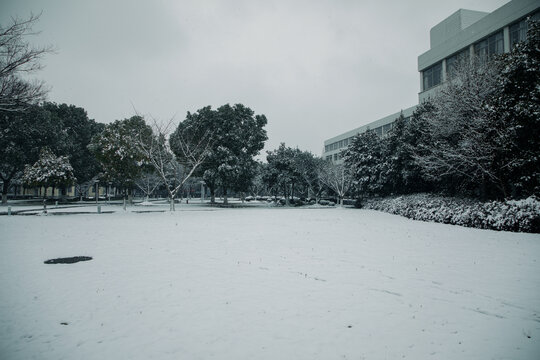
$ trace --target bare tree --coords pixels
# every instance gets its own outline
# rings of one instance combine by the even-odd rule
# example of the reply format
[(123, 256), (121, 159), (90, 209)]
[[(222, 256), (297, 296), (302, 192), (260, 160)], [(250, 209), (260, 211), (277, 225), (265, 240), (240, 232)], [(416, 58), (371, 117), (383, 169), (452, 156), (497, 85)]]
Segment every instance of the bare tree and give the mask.
[(144, 200), (148, 201), (149, 197), (157, 188), (163, 184), (161, 177), (154, 172), (147, 171), (142, 173), (140, 177), (135, 181), (135, 185), (144, 193), (146, 199)]
[(498, 150), (498, 143), (496, 139), (502, 136), (501, 127), (493, 121), (492, 112), (488, 105), (488, 100), (496, 90), (497, 75), (500, 70), (497, 62), (474, 58), (461, 61), (452, 70), (450, 80), (445, 83), (436, 96), (431, 100), (432, 110), (425, 114), (426, 126), (421, 130), (426, 139), (431, 139), (419, 146), (414, 156), (417, 163), (428, 178), (437, 180), (444, 176), (458, 176), (463, 184), (468, 183), (480, 184), (488, 180), (495, 184), (504, 192), (504, 188), (496, 170), (492, 165)]
[(312, 153), (304, 151), (300, 151), (296, 155), (295, 162), (296, 169), (307, 189), (307, 193), (308, 197), (315, 197), (316, 202), (318, 202), (324, 189), (324, 183), (319, 175), (323, 169), (327, 166), (327, 162), (323, 159), (312, 154)]
[(31, 15), (28, 19), (22, 20), (18, 18), (12, 18), (9, 26), (5, 27), (0, 24), (0, 110), (9, 111), (20, 111), (24, 109), (27, 104), (32, 104), (44, 100), (48, 90), (42, 81), (35, 80), (29, 81), (22, 76), (41, 70), (43, 66), (40, 61), (44, 54), (53, 52), (52, 46), (38, 47), (32, 47), (25, 41), (25, 37), (38, 34), (31, 30), (41, 15)]
[(261, 163), (257, 163), (256, 168), (256, 172), (251, 183), (249, 190), (250, 195), (256, 198), (257, 198), (262, 195), (266, 195), (268, 193), (268, 189), (267, 186), (264, 181), (263, 170), (264, 165)]
[(81, 183), (76, 182), (75, 187), (79, 195), (79, 201), (83, 201), (83, 197), (87, 196), (89, 189), (92, 187), (95, 182), (96, 177), (88, 181)]
[(320, 180), (327, 186), (337, 194), (339, 201), (339, 205), (343, 207), (343, 199), (350, 189), (352, 185), (352, 179), (349, 173), (346, 168), (343, 164), (333, 164), (327, 161), (325, 165), (320, 167), (318, 172)]
[(175, 132), (175, 141), (176, 147), (181, 153), (182, 157), (177, 157), (171, 149), (169, 138), (173, 124), (173, 118), (167, 124), (160, 124), (154, 118), (152, 123), (153, 135), (150, 140), (142, 137), (138, 140), (136, 145), (145, 156), (148, 162), (152, 165), (168, 191), (171, 211), (175, 211), (174, 199), (186, 182), (206, 159), (213, 141), (212, 133), (211, 129), (205, 130), (199, 138), (192, 137), (190, 132), (179, 129)]

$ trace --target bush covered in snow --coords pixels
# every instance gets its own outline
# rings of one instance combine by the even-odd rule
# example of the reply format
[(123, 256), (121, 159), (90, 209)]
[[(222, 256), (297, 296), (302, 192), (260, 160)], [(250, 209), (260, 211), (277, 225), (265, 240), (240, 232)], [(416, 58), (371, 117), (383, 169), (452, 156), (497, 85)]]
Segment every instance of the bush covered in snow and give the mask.
[(363, 206), (368, 209), (378, 210), (404, 216), (411, 219), (444, 223), (484, 229), (540, 233), (540, 201), (533, 196), (523, 200), (493, 201), (483, 203), (469, 199), (444, 197), (427, 194), (417, 194), (385, 198), (375, 198), (364, 201)]

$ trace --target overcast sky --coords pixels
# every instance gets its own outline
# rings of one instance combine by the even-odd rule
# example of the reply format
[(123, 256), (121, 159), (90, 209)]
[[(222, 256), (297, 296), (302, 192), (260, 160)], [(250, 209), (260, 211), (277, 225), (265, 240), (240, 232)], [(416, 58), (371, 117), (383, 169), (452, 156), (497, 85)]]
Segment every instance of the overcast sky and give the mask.
[(440, 0), (298, 1), (247, 0), (221, 1), (163, 1), (95, 0), (89, 1), (57, 0), (1, 0), (0, 21), (4, 27), (11, 16), (26, 17), (31, 13), (43, 13), (35, 29), (42, 33), (30, 39), (34, 44), (52, 44), (58, 50), (44, 59), (45, 69), (35, 75), (52, 87), (48, 100), (83, 107), (91, 118), (104, 123), (132, 116), (135, 108), (141, 114), (165, 120), (174, 116), (177, 121), (184, 120), (186, 112), (210, 105), (214, 108), (227, 103), (241, 103), (268, 117), (266, 150), (275, 149), (281, 142), (321, 155), (324, 140), (416, 104), (419, 85), (416, 57), (429, 49), (429, 29), (460, 8), (492, 12), (508, 0)]

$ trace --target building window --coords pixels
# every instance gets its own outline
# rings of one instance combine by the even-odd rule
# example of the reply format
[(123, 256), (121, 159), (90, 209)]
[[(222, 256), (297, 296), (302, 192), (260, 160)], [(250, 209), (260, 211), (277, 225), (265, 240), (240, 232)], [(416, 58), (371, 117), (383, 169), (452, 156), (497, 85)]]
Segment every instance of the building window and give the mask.
[(451, 78), (455, 72), (458, 67), (469, 59), (469, 49), (465, 49), (451, 56), (446, 59), (446, 72), (448, 77)]
[(526, 40), (527, 36), (528, 26), (528, 20), (539, 21), (540, 19), (540, 11), (527, 18), (523, 19), (520, 21), (511, 25), (509, 28), (510, 38), (510, 47), (512, 48), (518, 43)]
[(332, 159), (332, 155), (328, 155), (327, 157), (326, 155), (326, 160), (329, 161), (333, 160)]
[(479, 42), (474, 45), (474, 49), (475, 55), (483, 59), (486, 58), (487, 58), (488, 52), (487, 39), (485, 39)]
[(504, 32), (500, 31), (478, 42), (474, 45), (474, 49), (475, 55), (479, 57), (482, 61), (486, 61), (491, 57), (498, 54), (502, 54), (504, 51), (504, 46), (503, 33)]
[(527, 22), (525, 18), (517, 23), (514, 24), (510, 26), (509, 30), (510, 34), (510, 45), (512, 48), (518, 43), (526, 40), (527, 28)]
[(488, 52), (490, 56), (493, 55), (500, 54), (504, 53), (504, 46), (503, 33), (502, 31), (493, 35), (488, 38)]
[(440, 62), (423, 71), (423, 89), (424, 91), (429, 89), (440, 84), (442, 79), (442, 62)]

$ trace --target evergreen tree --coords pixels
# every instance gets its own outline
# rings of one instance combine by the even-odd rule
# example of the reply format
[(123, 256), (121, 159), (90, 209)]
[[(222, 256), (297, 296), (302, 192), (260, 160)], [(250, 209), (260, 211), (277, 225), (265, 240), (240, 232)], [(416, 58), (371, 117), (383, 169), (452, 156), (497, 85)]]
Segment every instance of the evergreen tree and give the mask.
[(299, 176), (300, 184), (304, 189), (304, 195), (311, 198), (315, 197), (315, 200), (318, 202), (324, 189), (324, 185), (319, 175), (326, 163), (323, 159), (312, 154), (311, 152), (298, 150), (294, 158), (294, 165)]
[(62, 145), (60, 154), (67, 155), (73, 168), (74, 174), (77, 180), (77, 186), (81, 194), (82, 188), (86, 185), (100, 173), (101, 169), (101, 165), (88, 147), (91, 143), (92, 138), (103, 131), (105, 125), (88, 118), (86, 111), (82, 108), (73, 105), (49, 103), (44, 103), (43, 108), (51, 114), (53, 121), (60, 123), (62, 127), (62, 131), (65, 135), (65, 141)]
[(73, 169), (69, 161), (67, 156), (57, 156), (53, 154), (51, 150), (47, 148), (43, 148), (40, 153), (40, 156), (37, 162), (32, 165), (26, 165), (23, 177), (24, 182), (31, 186), (40, 186), (44, 187), (44, 199), (48, 187), (52, 187), (53, 195), (55, 188), (67, 186), (76, 180), (73, 174)]
[(528, 24), (527, 40), (516, 45), (512, 52), (504, 55), (501, 60), (502, 64), (498, 78), (498, 93), (493, 98), (490, 107), (499, 131), (502, 135), (498, 140), (498, 144), (501, 150), (499, 155), (496, 159), (495, 168), (499, 170), (500, 176), (505, 178), (510, 194), (514, 197), (524, 197), (534, 194), (540, 197), (540, 51), (540, 23), (531, 20)]
[(403, 141), (401, 149), (401, 154), (403, 161), (403, 166), (402, 179), (404, 187), (403, 193), (428, 192), (433, 189), (433, 183), (428, 180), (423, 176), (421, 167), (415, 162), (415, 156), (425, 156), (424, 145), (434, 142), (424, 130), (428, 125), (429, 118), (434, 110), (433, 104), (429, 100), (423, 102), (417, 106), (409, 122), (406, 123), (403, 130)]
[(104, 176), (107, 180), (111, 181), (128, 193), (128, 200), (132, 204), (132, 192), (135, 185), (135, 181), (141, 173), (144, 164), (148, 164), (148, 160), (137, 144), (141, 141), (148, 143), (151, 141), (152, 133), (152, 129), (147, 125), (142, 117), (138, 116), (134, 116), (128, 119), (119, 120), (107, 125), (101, 134), (95, 135), (90, 145), (90, 149), (95, 155), (102, 165), (104, 170)]
[(38, 159), (42, 148), (47, 146), (57, 153), (65, 153), (65, 145), (68, 140), (66, 135), (62, 128), (62, 124), (54, 119), (49, 112), (43, 109), (43, 107), (35, 105), (27, 107), (24, 111), (15, 112), (9, 111), (0, 111), (0, 179), (3, 183), (2, 192), (2, 203), (7, 203), (7, 194), (13, 180), (19, 178), (22, 174), (26, 165), (35, 163)]
[(188, 118), (196, 119), (207, 129), (213, 129), (213, 144), (205, 161), (201, 168), (202, 177), (211, 191), (211, 201), (215, 202), (215, 192), (218, 186), (223, 189), (224, 199), (226, 203), (228, 190), (247, 192), (253, 173), (254, 162), (253, 157), (259, 154), (267, 137), (264, 127), (267, 123), (265, 115), (255, 115), (253, 110), (241, 104), (232, 105), (226, 104), (214, 111), (209, 107), (204, 108), (193, 114), (188, 114)]
[(405, 120), (402, 112), (399, 117), (392, 123), (392, 127), (389, 133), (382, 139), (381, 160), (381, 178), (382, 194), (401, 193), (405, 192), (404, 176), (407, 159), (404, 144)]
[(361, 134), (357, 135), (344, 153), (344, 162), (351, 174), (354, 188), (357, 196), (362, 197), (367, 195), (380, 194), (383, 190), (383, 185), (381, 180), (381, 176), (384, 168), (382, 153), (383, 149), (381, 139), (371, 129)]
[(266, 174), (265, 179), (270, 188), (274, 188), (277, 193), (281, 193), (285, 200), (286, 205), (288, 205), (291, 197), (293, 197), (294, 188), (301, 180), (301, 176), (295, 164), (295, 159), (300, 150), (294, 149), (286, 146), (285, 143), (281, 143), (278, 149), (267, 152), (268, 171)]

